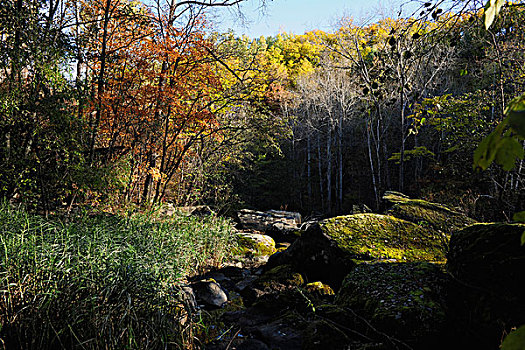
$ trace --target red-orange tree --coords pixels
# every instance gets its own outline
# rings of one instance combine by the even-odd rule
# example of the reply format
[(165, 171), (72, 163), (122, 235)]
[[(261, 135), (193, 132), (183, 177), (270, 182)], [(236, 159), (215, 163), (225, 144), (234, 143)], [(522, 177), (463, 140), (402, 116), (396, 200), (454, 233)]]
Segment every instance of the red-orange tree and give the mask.
[(92, 100), (87, 112), (91, 122), (91, 156), (95, 164), (102, 166), (120, 166), (126, 175), (119, 174), (122, 192), (127, 200), (144, 203), (160, 201), (175, 181), (182, 181), (179, 170), (194, 152), (194, 146), (207, 140), (222, 137), (223, 128), (216, 118), (216, 111), (224, 107), (226, 97), (221, 92), (222, 86), (217, 76), (213, 44), (206, 37), (207, 24), (201, 12), (176, 13), (173, 5), (164, 8), (159, 4), (149, 9), (139, 4), (118, 0), (107, 0), (101, 3), (91, 2), (85, 4), (92, 17), (110, 19), (96, 23), (100, 28), (90, 42), (89, 51), (93, 52), (93, 60), (88, 64), (92, 85)]

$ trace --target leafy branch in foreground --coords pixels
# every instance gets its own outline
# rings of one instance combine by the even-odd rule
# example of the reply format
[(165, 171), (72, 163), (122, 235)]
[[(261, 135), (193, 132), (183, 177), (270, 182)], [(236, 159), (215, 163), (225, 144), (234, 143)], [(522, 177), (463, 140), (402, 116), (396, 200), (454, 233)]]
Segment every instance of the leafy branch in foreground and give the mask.
[(512, 169), (515, 164), (516, 158), (523, 159), (524, 155), (524, 150), (521, 142), (525, 139), (525, 94), (512, 100), (505, 111), (506, 117), (496, 128), (493, 132), (486, 137), (479, 145), (474, 154), (474, 167), (484, 170), (488, 168), (494, 161), (500, 165), (507, 171)]
[[(514, 167), (516, 158), (523, 159), (524, 155), (524, 150), (522, 142), (525, 138), (525, 94), (513, 99), (505, 111), (506, 118), (497, 126), (495, 130), (484, 139), (479, 145), (474, 154), (474, 167), (480, 168), (484, 170), (494, 161), (503, 166), (504, 170), (509, 170)], [(510, 333), (504, 340), (501, 347), (504, 350), (514, 350), (523, 349), (525, 342), (525, 325), (522, 326)], [(485, 28), (488, 30), (504, 4), (506, 0), (488, 0), (485, 7), (484, 18)], [(525, 211), (514, 213), (513, 220), (521, 222), (525, 222)], [(525, 245), (525, 231), (521, 238), (521, 245)]]

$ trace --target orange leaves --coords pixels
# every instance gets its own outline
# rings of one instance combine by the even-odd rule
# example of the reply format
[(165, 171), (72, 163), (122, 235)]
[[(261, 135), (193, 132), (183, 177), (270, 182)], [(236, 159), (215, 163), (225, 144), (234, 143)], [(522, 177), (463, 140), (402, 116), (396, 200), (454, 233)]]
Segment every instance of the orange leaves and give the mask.
[(207, 23), (202, 16), (186, 18), (184, 26), (178, 26), (171, 16), (169, 9), (148, 10), (143, 4), (126, 0), (84, 1), (84, 15), (92, 18), (91, 24), (85, 26), (91, 80), (93, 85), (94, 98), (88, 113), (96, 112), (99, 117), (97, 131), (97, 146), (110, 148), (118, 146), (131, 150), (136, 175), (133, 181), (141, 181), (148, 177), (155, 183), (168, 182), (198, 139), (214, 134), (219, 125), (213, 110), (214, 103), (222, 88), (220, 80), (214, 69), (212, 55), (213, 45), (206, 38)]

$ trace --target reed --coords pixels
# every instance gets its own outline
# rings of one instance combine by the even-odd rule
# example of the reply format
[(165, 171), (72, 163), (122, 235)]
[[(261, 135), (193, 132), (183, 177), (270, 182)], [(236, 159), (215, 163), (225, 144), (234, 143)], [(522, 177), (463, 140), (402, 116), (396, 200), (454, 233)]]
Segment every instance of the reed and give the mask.
[(186, 276), (196, 273), (210, 265), (217, 265), (228, 256), (232, 244), (231, 225), (225, 219), (177, 216), (164, 220), (158, 220), (150, 215), (136, 215), (129, 217), (106, 215), (79, 215), (73, 218), (58, 217), (47, 219), (4, 204), (0, 206), (0, 345), (8, 349), (152, 349), (169, 348), (189, 349), (193, 347), (192, 330), (179, 294), (179, 286)]

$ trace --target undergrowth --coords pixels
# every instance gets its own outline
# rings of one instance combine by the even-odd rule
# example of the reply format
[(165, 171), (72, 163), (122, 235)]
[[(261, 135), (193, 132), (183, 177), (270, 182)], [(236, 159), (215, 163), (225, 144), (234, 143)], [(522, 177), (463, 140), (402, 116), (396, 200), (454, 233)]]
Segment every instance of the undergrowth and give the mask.
[(130, 218), (108, 215), (83, 215), (72, 218), (60, 218), (46, 219), (6, 205), (0, 205), (0, 348), (13, 349), (191, 349), (193, 345), (192, 327), (179, 294), (179, 287), (185, 276), (196, 273), (205, 266), (217, 264), (228, 255), (232, 242), (230, 224), (223, 219), (176, 216), (165, 220), (156, 220), (150, 216), (136, 215)]

